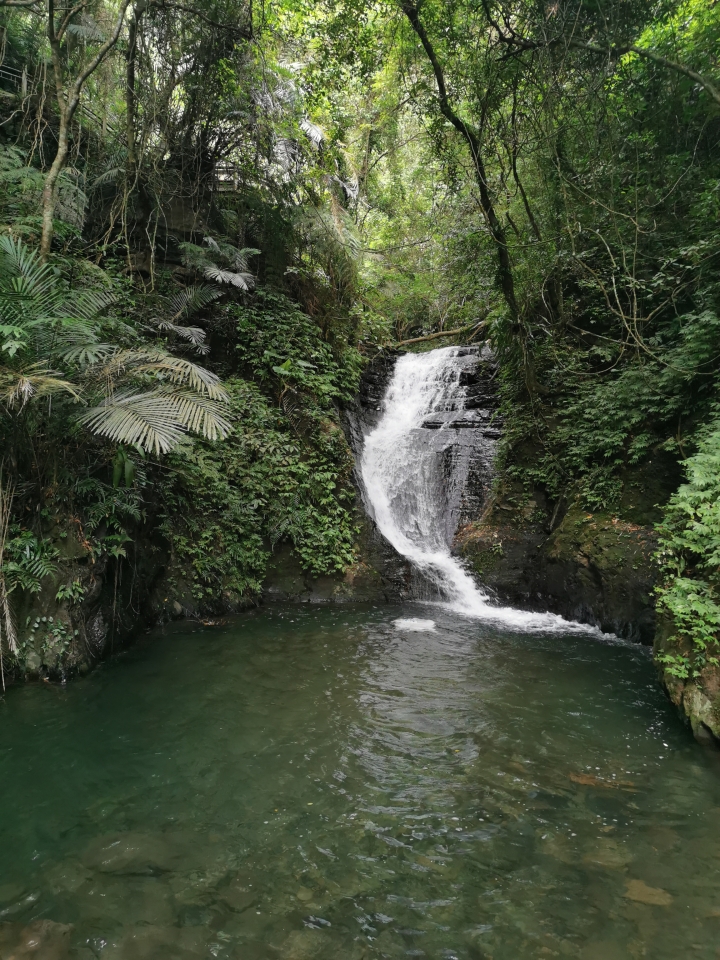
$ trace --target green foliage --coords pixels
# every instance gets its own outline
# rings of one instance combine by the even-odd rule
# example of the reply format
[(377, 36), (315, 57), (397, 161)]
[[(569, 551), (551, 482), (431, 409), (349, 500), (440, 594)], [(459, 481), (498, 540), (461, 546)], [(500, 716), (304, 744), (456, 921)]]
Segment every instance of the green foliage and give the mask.
[(79, 635), (79, 630), (73, 630), (64, 622), (51, 616), (37, 616), (34, 619), (29, 617), (27, 622), (28, 632), (26, 640), (18, 645), (18, 657), (21, 662), (25, 660), (30, 653), (39, 653), (44, 664), (55, 666), (62, 666), (71, 651), (74, 641)]
[[(38, 238), (41, 226), (40, 203), (44, 180), (43, 172), (39, 167), (26, 164), (26, 152), (20, 147), (12, 145), (0, 145), (0, 233), (9, 228), (15, 237)], [(66, 240), (77, 237), (82, 227), (89, 199), (82, 187), (82, 180), (76, 169), (65, 169), (61, 174), (58, 183), (58, 201), (56, 209), (59, 236)]]
[[(717, 268), (720, 257), (720, 142), (715, 101), (692, 75), (625, 49), (633, 45), (701, 72), (716, 85), (720, 6), (698, 0), (656, 5), (640, 0), (546, 6), (520, 1), (424, 0), (418, 7), (425, 43), (399, 5), (342, 0), (274, 4), (259, 11), (237, 0), (218, 0), (205, 17), (186, 7), (134, 6), (135, 58), (125, 40), (88, 81), (73, 127), (72, 161), (58, 181), (55, 258), (44, 264), (23, 242), (38, 236), (41, 191), (49, 160), (37, 113), (7, 87), (0, 134), (0, 269), (0, 440), (17, 475), (18, 515), (77, 516), (88, 552), (123, 559), (132, 530), (164, 507), (164, 529), (196, 595), (213, 600), (222, 589), (254, 596), (273, 545), (289, 539), (308, 570), (339, 570), (353, 558), (349, 460), (336, 409), (355, 394), (364, 358), (380, 345), (460, 328), (490, 339), (500, 364), (505, 408), (505, 468), (557, 498), (578, 496), (590, 508), (619, 506), (628, 469), (640, 468), (660, 451), (693, 464), (704, 455), (702, 424), (711, 420), (720, 343)], [(687, 637), (707, 638), (715, 595), (712, 497), (694, 474), (667, 513), (666, 602)], [(39, 78), (48, 47), (36, 13), (20, 8), (2, 15), (4, 63)], [(84, 63), (98, 28), (83, 11), (70, 17), (63, 70)], [(507, 249), (516, 309), (498, 279), (500, 249)], [(57, 129), (54, 100), (45, 98), (41, 123)], [(686, 458), (699, 427), (699, 452)]]
[[(511, 471), (546, 486), (554, 497), (572, 485), (588, 508), (602, 509), (616, 505), (622, 492), (622, 474), (625, 467), (642, 463), (656, 447), (680, 451), (683, 437), (677, 434), (682, 424), (707, 412), (715, 387), (714, 372), (720, 344), (720, 318), (711, 310), (676, 318), (663, 332), (668, 342), (667, 347), (659, 337), (652, 351), (637, 352), (630, 362), (615, 365), (610, 371), (592, 374), (593, 352), (567, 351), (551, 374), (554, 389), (552, 418), (542, 424), (543, 451), (533, 464)], [(506, 387), (511, 412), (505, 444), (512, 446), (538, 429), (534, 417), (518, 417), (515, 409), (518, 399), (514, 383)]]
[(333, 345), (323, 340), (316, 322), (283, 294), (271, 289), (261, 289), (250, 303), (231, 307), (230, 312), (237, 322), (238, 343), (236, 348), (240, 359), (256, 381), (266, 389), (304, 398), (303, 412), (316, 417), (329, 410), (333, 402), (349, 402), (356, 392), (364, 360), (357, 350), (346, 342)]
[(198, 443), (169, 461), (174, 470), (164, 492), (167, 515), (163, 530), (197, 599), (213, 602), (227, 589), (243, 597), (254, 597), (259, 591), (272, 548), (282, 539), (290, 540), (306, 569), (318, 575), (344, 569), (353, 559), (353, 546), (356, 533), (351, 512), (352, 498), (349, 476), (352, 463), (341, 429), (328, 419), (308, 434), (298, 437), (291, 420), (262, 394), (258, 386), (236, 378), (227, 382), (236, 427), (223, 444)]
[[(94, 399), (95, 405), (79, 414), (77, 419), (97, 435), (159, 455), (171, 450), (189, 430), (213, 440), (226, 436), (231, 431), (224, 407), (226, 396), (217, 376), (183, 357), (173, 356), (162, 345), (142, 343), (137, 335), (131, 348), (101, 339), (103, 334), (118, 332), (108, 328), (100, 315), (117, 299), (112, 284), (105, 289), (72, 287), (22, 242), (0, 236), (0, 351), (7, 356), (7, 366), (0, 367), (0, 395), (9, 410), (23, 407), (34, 398), (60, 393), (68, 394), (77, 402)], [(193, 301), (189, 300), (181, 308), (185, 313)], [(60, 365), (62, 373), (52, 368)]]
[(660, 531), (660, 558), (664, 578), (658, 590), (660, 605), (671, 615), (675, 633), (668, 640), (668, 647), (678, 646), (679, 652), (664, 653), (658, 658), (674, 676), (694, 675), (707, 663), (718, 664), (720, 653), (720, 419), (700, 430), (696, 453), (684, 462), (688, 480), (670, 499)]
[(64, 600), (69, 600), (71, 604), (77, 604), (84, 598), (85, 591), (79, 579), (75, 579), (68, 584), (64, 584), (59, 587), (56, 594), (56, 601), (60, 602)]
[(30, 531), (14, 527), (5, 543), (4, 552), (4, 560), (1, 571), (7, 592), (11, 593), (18, 588), (34, 594), (40, 592), (42, 579), (54, 573), (57, 568), (58, 551), (47, 540), (39, 538)]
[(188, 242), (180, 244), (184, 264), (189, 267), (203, 274), (207, 279), (217, 283), (229, 284), (244, 291), (251, 290), (254, 286), (254, 278), (249, 269), (248, 261), (251, 256), (259, 254), (259, 250), (252, 248), (240, 249), (222, 240), (218, 241), (211, 237), (204, 237), (205, 248)]
[(351, 457), (333, 404), (351, 399), (356, 390), (363, 361), (356, 349), (346, 344), (333, 347), (324, 340), (316, 322), (285, 295), (270, 288), (260, 288), (249, 302), (229, 305), (225, 311), (237, 328), (236, 348), (242, 369), (252, 380), (236, 378), (227, 381), (234, 430), (222, 445), (200, 443), (170, 461), (176, 472), (164, 492), (167, 514), (164, 531), (197, 599), (213, 600), (225, 589), (248, 598), (258, 593), (272, 548), (285, 539), (291, 542), (304, 568), (316, 575), (343, 570), (354, 558), (353, 548), (356, 535), (352, 514)]

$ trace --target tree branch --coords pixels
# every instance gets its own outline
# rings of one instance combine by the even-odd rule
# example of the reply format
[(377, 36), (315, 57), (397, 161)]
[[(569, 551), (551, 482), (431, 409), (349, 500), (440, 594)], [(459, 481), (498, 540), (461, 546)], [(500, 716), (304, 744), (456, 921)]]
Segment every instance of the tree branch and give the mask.
[(632, 44), (615, 45), (611, 44), (605, 45), (560, 37), (556, 37), (541, 41), (531, 40), (518, 35), (507, 21), (504, 28), (492, 17), (487, 0), (482, 0), (487, 20), (496, 30), (499, 41), (520, 50), (537, 50), (561, 46), (603, 55), (613, 59), (618, 59), (628, 53), (633, 53), (690, 78), (700, 85), (713, 100), (720, 106), (720, 89), (706, 77), (685, 65), (669, 59), (649, 49)]
[[(102, 45), (87, 67), (78, 75), (71, 87), (68, 97), (68, 107), (71, 111), (71, 120), (79, 100), (79, 96), (85, 82), (99, 66), (110, 51), (117, 44), (124, 21), (126, 12), (131, 0), (122, 0), (119, 10), (115, 27), (112, 33)], [(70, 104), (74, 104), (71, 109)]]
[(87, 0), (82, 0), (84, 1), (74, 6), (67, 12), (60, 25), (55, 31), (55, 36), (58, 41), (61, 41), (73, 17), (83, 10), (87, 5)]
[(218, 29), (234, 33), (239, 34), (246, 39), (252, 39), (252, 30), (233, 24), (224, 24), (213, 20), (196, 8), (173, 2), (166, 2), (166, 0), (154, 0), (150, 5), (156, 9), (163, 10), (179, 10), (185, 12)]
[(703, 87), (703, 88), (719, 106), (720, 104), (720, 90), (708, 79), (685, 65), (670, 60), (658, 54), (651, 50), (633, 45), (626, 48), (608, 48), (606, 51), (594, 45), (584, 45), (592, 52), (606, 52), (611, 55), (624, 55), (624, 53), (631, 52), (651, 60), (667, 68), (680, 73), (692, 79)]
[(519, 312), (515, 293), (512, 266), (503, 226), (497, 215), (488, 182), (477, 134), (453, 109), (449, 100), (443, 70), (435, 51), (423, 24), (419, 17), (418, 9), (408, 0), (401, 0), (401, 8), (421, 43), (431, 65), (437, 86), (439, 107), (442, 114), (463, 137), (470, 148), (480, 194), (480, 203), (496, 246), (498, 262), (498, 279), (513, 322), (517, 323)]
[(431, 341), (440, 338), (462, 335), (473, 330), (479, 330), (487, 325), (487, 321), (483, 321), (478, 324), (471, 324), (467, 326), (448, 331), (442, 331), (419, 337), (399, 341), (394, 344), (395, 347), (404, 346), (422, 342)]

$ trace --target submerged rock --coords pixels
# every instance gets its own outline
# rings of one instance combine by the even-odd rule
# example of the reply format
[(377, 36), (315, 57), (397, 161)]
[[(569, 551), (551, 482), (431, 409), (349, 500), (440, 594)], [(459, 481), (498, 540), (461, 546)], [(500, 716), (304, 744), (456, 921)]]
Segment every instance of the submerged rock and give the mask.
[(631, 960), (631, 955), (625, 945), (615, 941), (599, 941), (586, 944), (580, 951), (580, 960)]
[(634, 879), (627, 882), (625, 891), (623, 895), (625, 898), (642, 904), (660, 906), (670, 906), (673, 901), (673, 897), (666, 891), (660, 888), (655, 888), (649, 886), (641, 880)]
[(196, 927), (155, 926), (147, 925), (125, 928), (111, 937), (102, 952), (103, 960), (192, 960), (206, 955), (206, 940), (203, 929)]
[(70, 935), (73, 929), (72, 925), (62, 924), (45, 919), (35, 921), (26, 925), (15, 923), (0, 924), (0, 960), (23, 960), (33, 958), (40, 960), (65, 960), (69, 953), (70, 945)]
[(259, 893), (251, 887), (236, 880), (225, 887), (219, 892), (219, 899), (232, 910), (237, 913), (243, 913), (257, 903), (259, 898)]
[(137, 832), (105, 835), (96, 838), (90, 843), (82, 857), (82, 863), (86, 868), (104, 873), (149, 875), (170, 871), (177, 867), (182, 855), (181, 851), (162, 836)]
[(109, 920), (121, 922), (130, 915), (136, 923), (145, 923), (157, 925), (170, 924), (176, 919), (175, 902), (168, 884), (156, 877), (137, 876), (133, 877), (99, 874), (76, 894), (76, 901), (78, 908), (84, 916), (105, 923)]
[(583, 863), (590, 866), (595, 866), (607, 869), (622, 869), (631, 863), (634, 858), (631, 852), (620, 843), (609, 838), (598, 838), (590, 850), (583, 858)]
[(329, 936), (322, 930), (306, 929), (299, 931), (293, 931), (282, 944), (280, 950), (280, 956), (285, 960), (313, 960), (326, 955), (329, 944)]
[(54, 893), (67, 892), (75, 892), (93, 876), (92, 872), (75, 859), (68, 859), (47, 868), (44, 873), (44, 879)]
[(26, 891), (26, 887), (22, 884), (17, 882), (0, 883), (0, 916), (3, 916), (6, 908), (19, 900)]

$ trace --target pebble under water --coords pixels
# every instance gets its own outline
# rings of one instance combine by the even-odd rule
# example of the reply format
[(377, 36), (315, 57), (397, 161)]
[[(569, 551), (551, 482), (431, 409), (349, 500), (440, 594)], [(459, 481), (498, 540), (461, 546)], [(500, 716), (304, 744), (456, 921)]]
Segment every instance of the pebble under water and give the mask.
[(423, 603), (396, 607), (269, 607), (211, 629), (183, 623), (156, 634), (86, 678), (64, 687), (45, 685), (11, 689), (0, 709), (0, 957), (94, 960), (189, 960), (212, 957), (245, 960), (351, 960), (410, 957), (511, 960), (558, 957), (606, 960), (720, 958), (720, 766), (717, 755), (696, 744), (662, 695), (646, 650), (587, 634), (509, 632)]

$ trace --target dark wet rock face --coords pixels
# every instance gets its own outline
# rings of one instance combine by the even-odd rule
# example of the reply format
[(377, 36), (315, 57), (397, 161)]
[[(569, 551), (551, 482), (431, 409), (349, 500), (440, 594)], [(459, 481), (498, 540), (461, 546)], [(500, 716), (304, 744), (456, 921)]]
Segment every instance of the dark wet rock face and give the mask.
[(501, 421), (499, 413), (496, 381), (497, 365), (491, 351), (486, 347), (469, 351), (459, 378), (459, 385), (463, 392), (461, 408), (450, 412), (445, 421), (445, 428), (455, 432), (453, 443), (448, 452), (445, 470), (449, 489), (448, 504), (448, 537), (451, 541), (461, 526), (480, 515), (487, 504), (494, 475), (498, 440), (501, 435)]
[[(663, 684), (670, 699), (689, 723), (697, 740), (720, 747), (720, 665), (707, 661), (695, 675), (683, 678), (676, 676), (656, 659), (659, 664)], [(665, 615), (659, 622), (654, 641), (654, 654), (656, 658), (666, 654), (684, 654), (690, 658), (694, 655), (688, 638), (681, 640), (677, 635), (677, 627), (670, 615)]]
[[(314, 603), (358, 601), (373, 602), (387, 602), (401, 600), (408, 596), (412, 575), (406, 562), (379, 533), (363, 507), (361, 481), (355, 469), (354, 480), (358, 494), (356, 509), (359, 560), (341, 575), (314, 577), (303, 569), (299, 559), (289, 544), (282, 544), (274, 551), (263, 587), (263, 600), (297, 601)], [(361, 453), (364, 435), (376, 425), (382, 412), (384, 396), (393, 373), (398, 353), (384, 352), (368, 365), (362, 377), (355, 403), (343, 412), (343, 427), (356, 460)]]
[(501, 493), (482, 517), (461, 530), (456, 543), (457, 551), (467, 559), (480, 580), (502, 600), (520, 608), (557, 613), (569, 619), (591, 624), (629, 640), (650, 644), (655, 633), (654, 574), (652, 558), (656, 543), (652, 527), (632, 523), (607, 512), (591, 514), (575, 505), (568, 509), (553, 531), (548, 530), (554, 507), (541, 492), (536, 491), (523, 503)]

